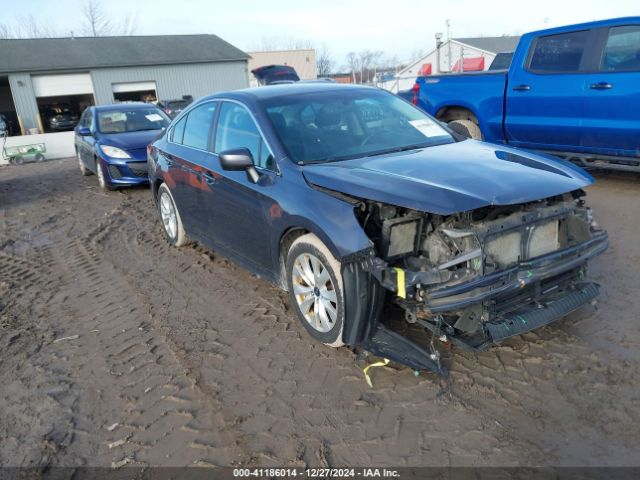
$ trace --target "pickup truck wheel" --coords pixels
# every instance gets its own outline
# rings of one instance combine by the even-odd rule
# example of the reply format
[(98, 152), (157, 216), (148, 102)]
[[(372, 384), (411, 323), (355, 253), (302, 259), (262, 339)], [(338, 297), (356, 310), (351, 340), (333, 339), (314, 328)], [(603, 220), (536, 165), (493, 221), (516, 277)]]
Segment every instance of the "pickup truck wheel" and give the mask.
[(292, 304), (301, 323), (313, 338), (331, 347), (339, 347), (343, 345), (342, 337), (344, 325), (344, 306), (343, 285), (341, 273), (341, 264), (333, 256), (327, 247), (314, 234), (307, 234), (296, 239), (289, 250), (286, 263), (286, 272), (289, 292)]
[(482, 134), (480, 129), (477, 124), (470, 120), (462, 119), (457, 120), (453, 120), (448, 123), (449, 128), (455, 132), (460, 134), (468, 138), (478, 140), (482, 140)]

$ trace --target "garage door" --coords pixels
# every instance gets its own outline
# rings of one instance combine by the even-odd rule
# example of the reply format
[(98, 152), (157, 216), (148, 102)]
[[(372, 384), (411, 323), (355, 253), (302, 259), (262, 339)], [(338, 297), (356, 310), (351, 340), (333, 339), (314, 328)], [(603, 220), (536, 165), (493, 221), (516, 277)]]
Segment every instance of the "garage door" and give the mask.
[(93, 86), (90, 74), (86, 73), (84, 74), (41, 75), (32, 76), (32, 83), (36, 97), (46, 97), (72, 95), (87, 94), (93, 94)]
[(139, 82), (121, 83), (117, 83), (113, 84), (113, 92), (116, 93), (137, 92), (142, 91), (156, 91), (156, 83), (153, 81), (149, 81), (147, 82)]

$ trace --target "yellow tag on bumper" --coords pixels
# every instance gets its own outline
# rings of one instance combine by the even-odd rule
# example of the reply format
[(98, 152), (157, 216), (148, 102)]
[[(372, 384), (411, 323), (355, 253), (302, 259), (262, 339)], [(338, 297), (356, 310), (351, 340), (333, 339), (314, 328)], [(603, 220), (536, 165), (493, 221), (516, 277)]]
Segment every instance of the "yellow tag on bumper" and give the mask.
[(405, 277), (405, 273), (403, 269), (396, 267), (395, 268), (395, 269), (397, 276), (396, 280), (397, 284), (397, 295), (402, 298), (406, 298)]

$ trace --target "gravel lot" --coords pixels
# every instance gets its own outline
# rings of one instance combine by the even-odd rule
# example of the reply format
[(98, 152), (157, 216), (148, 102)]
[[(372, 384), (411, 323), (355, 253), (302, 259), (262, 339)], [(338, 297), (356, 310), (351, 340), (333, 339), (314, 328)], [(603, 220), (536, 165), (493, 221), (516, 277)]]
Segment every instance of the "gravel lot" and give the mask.
[(454, 350), (443, 353), (451, 374), (449, 382), (424, 374), (416, 378), (408, 368), (373, 368), (373, 390), (365, 384), (361, 370), (365, 360), (346, 347), (336, 350), (312, 343), (289, 309), (287, 295), (199, 245), (177, 250), (165, 245), (147, 188), (102, 194), (94, 177), (81, 177), (74, 159), (0, 168), (0, 441), (0, 464), (5, 466), (238, 465), (284, 466), (553, 465), (640, 465), (640, 244), (639, 240), (640, 176), (603, 175), (587, 193), (597, 220), (609, 231), (611, 247), (591, 265), (591, 274), (604, 290), (597, 308), (586, 307), (560, 322), (477, 355)]

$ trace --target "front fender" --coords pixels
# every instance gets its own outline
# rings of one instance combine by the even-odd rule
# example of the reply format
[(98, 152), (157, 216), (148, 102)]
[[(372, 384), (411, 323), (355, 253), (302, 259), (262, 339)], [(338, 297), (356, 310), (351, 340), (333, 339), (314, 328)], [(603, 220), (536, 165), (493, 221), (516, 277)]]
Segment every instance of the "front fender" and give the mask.
[(280, 241), (287, 232), (293, 229), (303, 229), (315, 234), (329, 249), (336, 259), (340, 261), (344, 258), (374, 246), (371, 241), (364, 232), (355, 215), (353, 204), (312, 188), (303, 180), (304, 184), (285, 180), (282, 190), (288, 192), (276, 207), (272, 207), (271, 217), (274, 234), (271, 239), (271, 245), (274, 258), (274, 265), (279, 265), (280, 249)]

